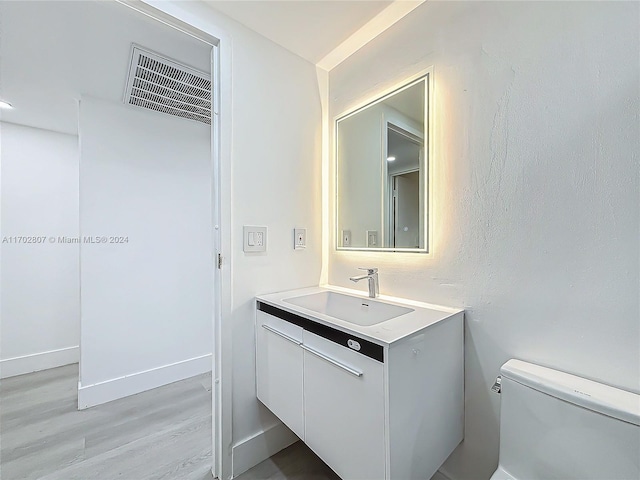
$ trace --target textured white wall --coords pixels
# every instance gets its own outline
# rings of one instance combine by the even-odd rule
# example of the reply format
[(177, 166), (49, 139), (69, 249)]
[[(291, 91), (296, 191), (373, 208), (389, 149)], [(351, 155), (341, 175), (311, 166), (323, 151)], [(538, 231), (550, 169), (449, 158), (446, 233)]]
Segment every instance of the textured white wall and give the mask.
[[(2, 247), (1, 277), (0, 356), (3, 376), (10, 376), (77, 361), (79, 336), (79, 250), (77, 244), (57, 243), (58, 236), (78, 237), (78, 137), (24, 126), (2, 123), (1, 128), (1, 227)], [(33, 244), (11, 243), (12, 236), (46, 237), (44, 243)]]
[[(80, 224), (82, 237), (121, 236), (128, 238), (127, 243), (81, 244), (81, 335), (80, 386), (82, 391), (102, 382), (118, 381), (127, 376), (155, 370), (161, 372), (170, 365), (183, 362), (200, 366), (199, 358), (212, 353), (213, 264), (211, 186), (210, 126), (204, 124), (84, 96), (80, 104)], [(159, 374), (159, 384), (177, 380)], [(81, 390), (79, 399), (80, 407), (85, 407), (84, 394)], [(210, 369), (211, 364), (208, 358), (203, 363)], [(188, 370), (193, 375), (201, 372)]]
[(640, 213), (638, 111), (639, 59), (638, 3), (547, 2), (427, 2), (330, 72), (330, 101), (333, 116), (433, 64), (435, 85), (434, 192), (434, 242), (431, 254), (376, 254), (335, 252), (332, 239), (329, 255), (329, 283), (346, 286), (358, 266), (379, 266), (382, 293), (466, 308), (466, 439), (442, 468), (452, 479), (488, 479), (498, 462), (499, 400), (489, 389), (502, 363), (513, 356), (635, 391), (640, 391), (639, 230)]

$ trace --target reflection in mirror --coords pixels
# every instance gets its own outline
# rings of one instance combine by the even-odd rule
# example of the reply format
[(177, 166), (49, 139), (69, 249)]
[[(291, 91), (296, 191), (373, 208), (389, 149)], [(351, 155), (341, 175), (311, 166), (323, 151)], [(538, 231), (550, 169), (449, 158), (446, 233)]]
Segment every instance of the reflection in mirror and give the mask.
[(425, 76), (364, 107), (337, 120), (337, 245), (339, 249), (409, 251), (427, 251), (427, 150), (428, 76)]

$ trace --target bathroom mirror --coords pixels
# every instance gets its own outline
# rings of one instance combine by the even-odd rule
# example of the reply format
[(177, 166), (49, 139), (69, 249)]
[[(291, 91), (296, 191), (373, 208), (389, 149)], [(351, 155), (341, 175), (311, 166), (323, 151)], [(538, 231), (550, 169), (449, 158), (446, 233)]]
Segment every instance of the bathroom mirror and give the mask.
[(362, 250), (428, 252), (428, 151), (429, 74), (406, 84), (354, 111), (340, 117), (336, 121), (336, 167), (337, 203), (336, 214), (337, 246), (338, 250)]

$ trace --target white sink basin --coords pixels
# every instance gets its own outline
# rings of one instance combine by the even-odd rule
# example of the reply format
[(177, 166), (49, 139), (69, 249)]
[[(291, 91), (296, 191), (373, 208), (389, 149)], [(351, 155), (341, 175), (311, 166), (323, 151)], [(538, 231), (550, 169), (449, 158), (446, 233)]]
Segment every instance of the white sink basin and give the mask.
[(371, 326), (414, 311), (413, 309), (385, 303), (371, 299), (358, 297), (329, 291), (283, 299), (283, 301), (324, 315), (330, 316), (343, 321), (362, 326)]

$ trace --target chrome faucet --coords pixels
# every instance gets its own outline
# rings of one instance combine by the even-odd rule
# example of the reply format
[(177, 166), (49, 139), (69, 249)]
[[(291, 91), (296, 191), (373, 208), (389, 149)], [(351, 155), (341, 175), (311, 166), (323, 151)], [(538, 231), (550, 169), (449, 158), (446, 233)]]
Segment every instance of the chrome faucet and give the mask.
[(358, 268), (361, 270), (366, 270), (367, 274), (365, 275), (350, 277), (350, 281), (357, 282), (364, 279), (368, 279), (368, 283), (369, 295), (370, 298), (375, 298), (379, 295), (378, 268)]

